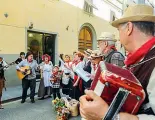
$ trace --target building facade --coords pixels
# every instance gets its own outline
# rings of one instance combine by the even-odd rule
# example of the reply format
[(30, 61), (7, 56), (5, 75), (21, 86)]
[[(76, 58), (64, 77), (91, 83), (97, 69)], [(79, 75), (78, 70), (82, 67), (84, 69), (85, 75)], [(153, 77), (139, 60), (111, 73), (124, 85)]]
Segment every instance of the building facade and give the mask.
[[(39, 62), (41, 61), (41, 54), (47, 53), (51, 55), (53, 62), (58, 63), (58, 55), (61, 53), (68, 54), (70, 55), (76, 50), (82, 51), (88, 48), (96, 49), (97, 45), (96, 40), (99, 35), (103, 32), (111, 32), (115, 34), (118, 39), (118, 34), (116, 29), (112, 27), (109, 23), (115, 19), (119, 18), (122, 14), (120, 9), (116, 6), (111, 6), (107, 1), (101, 0), (12, 0), (14, 1), (6, 0), (2, 0), (0, 6), (0, 55), (4, 57), (4, 58), (8, 63), (14, 61), (19, 57), (19, 53), (22, 52), (33, 51), (35, 55), (35, 59)], [(15, 67), (10, 67), (10, 69), (6, 72), (7, 86), (12, 86), (21, 84), (21, 82), (17, 80)], [(122, 5), (117, 1), (118, 6)]]

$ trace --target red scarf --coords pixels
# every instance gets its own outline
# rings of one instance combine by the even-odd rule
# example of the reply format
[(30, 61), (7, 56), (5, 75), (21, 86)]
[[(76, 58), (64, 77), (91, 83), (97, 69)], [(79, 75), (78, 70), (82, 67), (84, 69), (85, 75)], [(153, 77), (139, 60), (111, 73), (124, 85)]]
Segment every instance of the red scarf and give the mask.
[[(79, 84), (79, 88), (82, 93), (83, 90), (83, 86), (82, 88), (83, 83), (81, 78), (80, 77)], [(74, 75), (74, 83), (77, 81), (78, 77), (78, 75)], [(80, 64), (78, 63), (83, 62), (81, 60), (79, 61), (74, 62), (75, 65)]]
[(106, 54), (108, 50), (109, 51), (112, 49), (116, 51), (118, 50), (116, 48), (113, 44), (112, 46), (108, 46), (105, 51)]
[(108, 48), (113, 49), (116, 51), (117, 51), (116, 47), (115, 46), (111, 46)]
[(146, 55), (155, 44), (155, 37), (153, 37), (153, 38), (149, 40), (144, 44), (136, 51), (132, 53), (129, 53), (125, 61), (124, 61), (127, 66), (129, 66), (138, 62)]

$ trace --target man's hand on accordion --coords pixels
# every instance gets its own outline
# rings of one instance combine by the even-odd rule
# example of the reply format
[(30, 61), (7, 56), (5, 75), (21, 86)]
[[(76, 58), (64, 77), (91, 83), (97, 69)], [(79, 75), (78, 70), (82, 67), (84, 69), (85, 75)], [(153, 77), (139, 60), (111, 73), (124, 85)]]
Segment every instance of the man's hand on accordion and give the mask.
[[(108, 106), (109, 107), (107, 103), (100, 97), (95, 94), (92, 90), (87, 90), (85, 91), (86, 95), (84, 95), (81, 97), (80, 98), (80, 113), (82, 117), (83, 118), (87, 120), (102, 120), (106, 114), (108, 110)], [(137, 116), (126, 113), (119, 113), (119, 120), (139, 120)], [(118, 120), (117, 118), (116, 120)]]
[(85, 93), (87, 94), (81, 97), (80, 98), (80, 110), (81, 116), (87, 120), (101, 120), (106, 112), (107, 112), (108, 108), (108, 104), (104, 101), (91, 90), (86, 90)]

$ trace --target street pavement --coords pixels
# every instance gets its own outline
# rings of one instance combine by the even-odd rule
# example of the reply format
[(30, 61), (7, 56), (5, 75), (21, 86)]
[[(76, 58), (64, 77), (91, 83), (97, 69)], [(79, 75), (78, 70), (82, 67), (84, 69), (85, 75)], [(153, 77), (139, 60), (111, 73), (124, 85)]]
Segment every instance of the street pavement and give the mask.
[[(53, 108), (52, 105), (51, 100), (52, 102), (52, 98), (47, 98), (49, 99), (41, 100), (36, 100), (36, 103), (32, 104), (30, 101), (30, 99), (27, 99), (26, 103), (22, 104), (21, 105), (20, 101), (16, 101), (8, 103), (7, 103), (3, 105), (5, 109), (4, 110), (0, 110), (0, 120), (56, 120), (56, 113), (55, 113)], [(81, 120), (81, 117), (79, 116), (77, 117), (73, 117), (68, 120)]]

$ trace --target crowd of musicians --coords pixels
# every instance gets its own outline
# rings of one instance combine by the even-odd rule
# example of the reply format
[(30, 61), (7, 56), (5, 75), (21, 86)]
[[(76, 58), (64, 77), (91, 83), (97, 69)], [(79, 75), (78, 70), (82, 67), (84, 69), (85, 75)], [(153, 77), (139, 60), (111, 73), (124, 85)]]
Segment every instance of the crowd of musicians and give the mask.
[[(24, 73), (25, 71), (21, 68), (28, 65), (31, 69), (31, 73), (22, 79), (22, 99), (21, 103), (25, 103), (27, 96), (27, 91), (30, 87), (30, 98), (32, 103), (36, 103), (34, 98), (35, 94), (36, 80), (36, 71), (40, 71), (41, 77), (38, 93), (39, 101), (49, 97), (53, 94), (54, 100), (56, 97), (60, 98), (66, 95), (72, 98), (76, 99), (80, 101), (80, 112), (82, 117), (88, 120), (99, 120), (103, 119), (109, 107), (107, 103), (93, 92), (94, 91), (89, 90), (93, 81), (100, 62), (103, 61), (121, 67), (124, 69), (128, 69), (132, 72), (142, 85), (146, 95), (144, 102), (141, 107), (137, 115), (132, 115), (128, 113), (122, 112), (118, 113), (115, 117), (115, 120), (155, 120), (155, 102), (154, 104), (155, 96), (155, 69), (154, 71), (155, 63), (155, 51), (154, 44), (155, 46), (154, 28), (155, 16), (153, 16), (153, 8), (146, 5), (135, 5), (133, 6), (129, 6), (125, 12), (123, 18), (116, 20), (111, 24), (118, 29), (120, 37), (120, 41), (125, 48), (129, 54), (128, 54), (126, 59), (120, 52), (118, 52), (115, 46), (116, 39), (114, 34), (107, 32), (103, 32), (97, 40), (98, 45), (100, 49), (94, 50), (87, 49), (82, 53), (78, 51), (73, 53), (72, 59), (70, 55), (60, 55), (59, 61), (59, 65), (55, 65), (51, 62), (51, 58), (48, 54), (42, 55), (42, 63), (38, 64), (33, 58), (33, 52), (28, 52), (25, 56), (25, 52), (21, 52), (20, 57), (16, 61), (17, 66), (16, 67), (17, 71)], [(3, 108), (1, 104), (2, 90), (5, 81), (4, 72), (7, 68), (7, 63), (0, 56), (0, 68), (5, 67), (2, 69), (0, 69), (0, 109)], [(62, 94), (60, 93), (62, 88)]]

